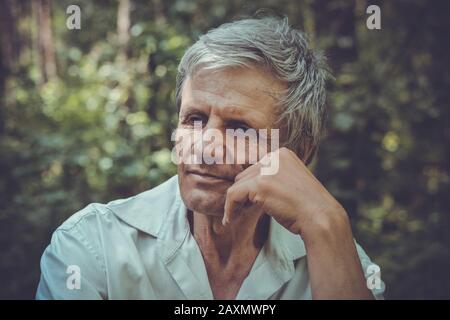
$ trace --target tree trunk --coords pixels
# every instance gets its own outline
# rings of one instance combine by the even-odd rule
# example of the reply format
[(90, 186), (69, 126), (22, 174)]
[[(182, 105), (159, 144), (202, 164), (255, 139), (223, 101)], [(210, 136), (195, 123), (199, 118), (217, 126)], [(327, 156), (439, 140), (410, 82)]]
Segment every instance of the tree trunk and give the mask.
[(10, 0), (0, 1), (0, 20), (1, 58), (1, 71), (2, 78), (8, 74), (14, 66), (14, 57), (17, 57), (18, 51), (17, 53), (15, 30), (16, 22), (12, 4)]
[(36, 0), (37, 19), (38, 39), (39, 63), (43, 82), (46, 82), (50, 79), (56, 76), (57, 68), (56, 70), (55, 48), (54, 48), (52, 31), (51, 20), (51, 4), (50, 0)]
[(129, 31), (130, 27), (130, 0), (119, 0), (119, 3), (117, 17), (117, 27), (118, 43), (120, 50), (120, 54), (126, 57), (127, 55), (127, 50), (128, 44), (130, 37)]

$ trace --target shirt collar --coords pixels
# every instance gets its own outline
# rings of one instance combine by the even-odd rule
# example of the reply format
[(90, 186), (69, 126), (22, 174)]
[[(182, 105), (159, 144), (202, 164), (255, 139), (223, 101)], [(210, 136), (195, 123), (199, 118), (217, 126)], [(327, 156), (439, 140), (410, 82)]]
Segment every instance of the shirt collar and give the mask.
[[(168, 223), (173, 224), (169, 228), (173, 232), (168, 232), (177, 238), (185, 233), (188, 226), (186, 216), (182, 217), (174, 218), (179, 215), (186, 214), (186, 209), (180, 195), (178, 180), (178, 176), (176, 175), (163, 183), (152, 189), (127, 199), (113, 201), (105, 205), (122, 220), (129, 225), (141, 231), (156, 237), (160, 237), (162, 227)], [(290, 261), (298, 259), (306, 255), (305, 245), (300, 236), (292, 233), (271, 218), (268, 239), (268, 250), (273, 254)], [(169, 235), (164, 232), (167, 237)]]
[(158, 237), (164, 219), (177, 203), (179, 198), (178, 177), (176, 174), (168, 180), (154, 188), (146, 191), (130, 198), (112, 201), (106, 205), (117, 217), (129, 225), (143, 232), (153, 236)]

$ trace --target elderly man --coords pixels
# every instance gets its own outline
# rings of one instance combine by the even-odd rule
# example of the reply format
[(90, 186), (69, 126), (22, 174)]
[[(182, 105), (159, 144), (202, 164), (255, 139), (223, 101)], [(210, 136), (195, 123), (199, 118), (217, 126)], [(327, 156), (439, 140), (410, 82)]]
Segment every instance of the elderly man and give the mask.
[[(303, 33), (290, 27), (286, 18), (263, 17), (236, 21), (211, 30), (188, 49), (180, 63), (176, 91), (179, 114), (178, 129), (195, 130), (194, 126), (200, 123), (200, 131), (214, 130), (228, 135), (227, 130), (242, 130), (279, 129), (280, 147), (259, 152), (256, 162), (230, 163), (178, 162), (178, 175), (157, 187), (127, 199), (113, 201), (107, 204), (92, 204), (72, 216), (56, 230), (41, 260), (42, 275), (37, 292), (37, 299), (361, 299), (382, 298), (383, 284), (379, 279), (376, 267), (354, 240), (346, 211), (312, 174), (307, 167), (314, 155), (324, 127), (326, 66), (323, 58), (311, 49)], [(215, 140), (213, 156), (220, 159), (230, 152), (230, 146)], [(277, 163), (275, 171), (269, 174), (262, 174), (263, 158)], [(249, 153), (249, 141), (241, 149), (231, 150), (233, 160), (239, 152)], [(198, 140), (191, 140), (188, 150), (198, 154)], [(266, 140), (274, 139), (274, 135), (268, 134)], [(237, 134), (232, 140), (240, 139)]]

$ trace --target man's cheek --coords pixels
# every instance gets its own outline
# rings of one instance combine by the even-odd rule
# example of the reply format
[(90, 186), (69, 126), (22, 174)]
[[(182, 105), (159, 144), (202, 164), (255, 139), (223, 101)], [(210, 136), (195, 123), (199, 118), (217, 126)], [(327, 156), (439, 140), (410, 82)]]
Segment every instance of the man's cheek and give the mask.
[(175, 142), (175, 144), (172, 150), (171, 157), (172, 161), (177, 165), (182, 163), (187, 164), (202, 164), (202, 151), (203, 147), (202, 136), (201, 123), (196, 122), (193, 128), (178, 128), (172, 133), (171, 140)]

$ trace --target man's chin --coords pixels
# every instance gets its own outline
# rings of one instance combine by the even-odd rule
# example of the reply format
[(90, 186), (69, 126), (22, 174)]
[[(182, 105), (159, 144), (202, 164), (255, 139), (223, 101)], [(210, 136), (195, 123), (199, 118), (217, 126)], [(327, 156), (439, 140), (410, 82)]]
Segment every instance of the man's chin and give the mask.
[(223, 215), (225, 200), (221, 197), (208, 197), (208, 192), (205, 194), (197, 197), (190, 194), (185, 196), (184, 197), (182, 192), (182, 198), (187, 208), (192, 211), (195, 212), (207, 215), (222, 217)]
[(223, 214), (227, 190), (233, 182), (221, 181), (215, 181), (214, 179), (210, 181), (206, 179), (202, 180), (188, 174), (181, 174), (179, 176), (180, 194), (187, 208), (193, 211), (207, 215), (218, 216), (223, 216)]

